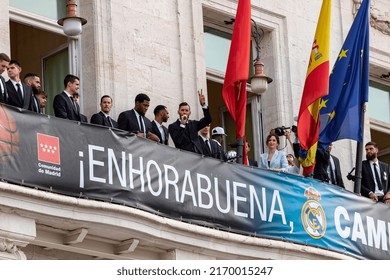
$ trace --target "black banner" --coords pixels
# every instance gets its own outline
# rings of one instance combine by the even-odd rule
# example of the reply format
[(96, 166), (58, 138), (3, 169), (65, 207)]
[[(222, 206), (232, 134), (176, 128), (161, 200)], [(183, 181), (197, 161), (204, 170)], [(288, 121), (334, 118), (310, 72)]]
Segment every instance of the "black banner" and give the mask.
[(389, 230), (390, 226), (389, 207), (383, 204), (378, 204), (337, 187), (291, 174), (281, 173), (224, 162), (211, 158), (165, 146), (120, 130), (60, 119), (1, 105), (0, 110), (0, 153), (2, 157), (0, 174), (1, 178), (14, 183), (77, 197), (93, 199), (130, 206), (171, 218), (243, 234), (285, 240), (349, 254), (359, 258), (380, 259), (390, 259), (389, 246)]

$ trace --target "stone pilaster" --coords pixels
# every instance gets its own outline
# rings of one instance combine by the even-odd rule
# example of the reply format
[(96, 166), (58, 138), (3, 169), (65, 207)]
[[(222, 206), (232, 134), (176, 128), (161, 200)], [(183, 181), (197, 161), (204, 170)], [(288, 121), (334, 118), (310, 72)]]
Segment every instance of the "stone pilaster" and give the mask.
[(21, 260), (26, 259), (26, 255), (24, 253), (21, 249), (29, 244), (36, 236), (36, 229), (35, 220), (19, 216), (16, 214), (0, 213), (0, 259), (11, 260)]

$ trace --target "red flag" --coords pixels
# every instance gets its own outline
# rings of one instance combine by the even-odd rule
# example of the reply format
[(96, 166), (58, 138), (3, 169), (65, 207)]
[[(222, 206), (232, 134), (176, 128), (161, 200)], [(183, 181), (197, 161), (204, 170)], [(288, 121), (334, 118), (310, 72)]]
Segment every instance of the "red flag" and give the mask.
[[(224, 101), (233, 119), (236, 123), (236, 138), (238, 139), (245, 138), (246, 103), (247, 94), (246, 89), (246, 85), (249, 73), (250, 48), (251, 26), (251, 0), (239, 0), (237, 10), (232, 37), (229, 54), (222, 94)], [(244, 158), (244, 164), (248, 165), (245, 155)], [(244, 156), (245, 154), (245, 144), (244, 146)]]
[(303, 92), (301, 102), (298, 118), (298, 137), (300, 142), (301, 148), (300, 160), (303, 167), (303, 175), (308, 175), (314, 170), (315, 158), (317, 147), (320, 124), (319, 115), (319, 111), (323, 105), (321, 98), (328, 94), (329, 80), (329, 53), (330, 31), (331, 5), (331, 0), (323, 0), (315, 36), (313, 43)]

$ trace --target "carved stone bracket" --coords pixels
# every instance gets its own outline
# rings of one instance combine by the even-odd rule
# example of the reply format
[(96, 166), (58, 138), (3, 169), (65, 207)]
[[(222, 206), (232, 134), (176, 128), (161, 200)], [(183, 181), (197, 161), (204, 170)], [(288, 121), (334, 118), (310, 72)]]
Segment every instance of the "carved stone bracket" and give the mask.
[(0, 259), (26, 259), (26, 255), (22, 252), (20, 248), (26, 247), (29, 243), (35, 239), (36, 235), (36, 231), (35, 220), (17, 215), (12, 213), (8, 213), (0, 212)]
[(26, 259), (26, 255), (20, 250), (19, 250), (17, 242), (3, 238), (0, 238), (0, 260), (3, 259), (24, 260)]
[(0, 252), (2, 252), (15, 253), (18, 249), (16, 245), (11, 241), (5, 239), (1, 239), (0, 242)]
[[(370, 25), (374, 28), (386, 35), (390, 35), (390, 7), (387, 2), (389, 1), (387, 0), (371, 0), (370, 11)], [(353, 15), (356, 16), (356, 14), (362, 2), (362, 0), (353, 0)]]

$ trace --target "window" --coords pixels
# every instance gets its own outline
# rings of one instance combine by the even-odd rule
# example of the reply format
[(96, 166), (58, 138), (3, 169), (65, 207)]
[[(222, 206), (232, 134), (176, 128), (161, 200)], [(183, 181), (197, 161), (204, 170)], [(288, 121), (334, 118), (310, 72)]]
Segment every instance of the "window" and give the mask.
[(225, 33), (205, 26), (204, 36), (205, 42), (205, 53), (206, 67), (223, 73), (226, 71), (226, 68), (229, 54), (231, 38), (231, 34)]
[(390, 124), (390, 87), (370, 80), (368, 109), (369, 117), (376, 120)]
[(10, 6), (33, 14), (40, 15), (44, 17), (52, 19), (56, 21), (61, 18), (63, 18), (66, 14), (66, 8), (67, 0), (55, 0), (57, 1), (49, 0), (36, 0), (32, 1), (20, 0), (9, 0)]

